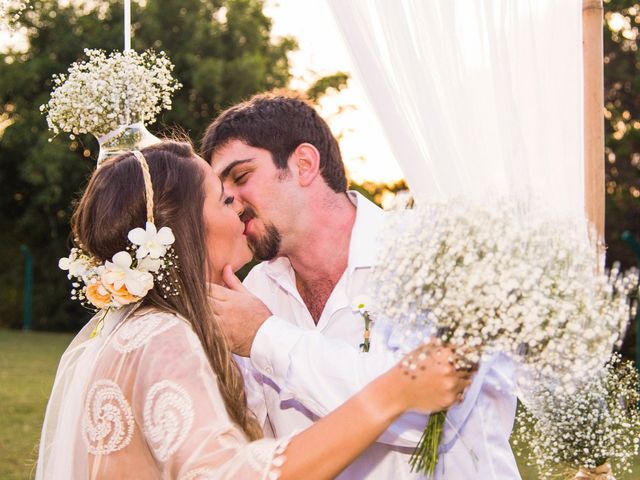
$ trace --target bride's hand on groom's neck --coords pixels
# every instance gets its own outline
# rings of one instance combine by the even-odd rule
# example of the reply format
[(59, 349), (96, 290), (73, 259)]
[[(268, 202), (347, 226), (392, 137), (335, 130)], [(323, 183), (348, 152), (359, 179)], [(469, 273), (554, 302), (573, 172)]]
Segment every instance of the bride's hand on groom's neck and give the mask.
[(221, 286), (209, 283), (209, 296), (214, 317), (220, 326), (228, 340), (232, 352), (238, 355), (248, 357), (256, 334), (261, 325), (272, 315), (270, 311), (263, 302), (247, 290), (233, 272), (232, 268), (228, 264), (223, 271), (223, 280), (226, 286)]

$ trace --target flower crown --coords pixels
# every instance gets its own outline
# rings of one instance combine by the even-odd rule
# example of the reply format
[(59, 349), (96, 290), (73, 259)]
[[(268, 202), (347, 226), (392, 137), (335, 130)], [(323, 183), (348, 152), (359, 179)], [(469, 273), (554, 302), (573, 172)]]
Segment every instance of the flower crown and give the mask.
[(153, 287), (156, 282), (160, 283), (164, 298), (179, 293), (175, 283), (171, 281), (170, 269), (177, 266), (177, 257), (172, 245), (176, 241), (171, 228), (165, 226), (157, 230), (153, 217), (153, 190), (147, 162), (139, 151), (131, 152), (139, 162), (142, 168), (145, 186), (147, 221), (144, 229), (139, 227), (132, 229), (128, 234), (129, 244), (126, 249), (115, 254), (110, 261), (102, 262), (87, 253), (80, 247), (72, 248), (68, 257), (64, 257), (59, 260), (59, 267), (68, 272), (68, 277), (72, 282), (71, 298), (100, 309), (119, 308), (140, 301)]

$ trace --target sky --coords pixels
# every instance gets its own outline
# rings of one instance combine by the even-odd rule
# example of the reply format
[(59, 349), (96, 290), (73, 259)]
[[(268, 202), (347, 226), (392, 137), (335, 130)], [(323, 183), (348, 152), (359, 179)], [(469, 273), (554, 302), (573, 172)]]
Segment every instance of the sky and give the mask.
[(325, 0), (267, 0), (265, 12), (274, 22), (272, 32), (274, 37), (289, 35), (297, 39), (300, 49), (290, 55), (293, 77), (291, 87), (303, 89), (319, 77), (341, 71), (349, 73), (351, 78), (347, 89), (339, 93), (330, 94), (321, 101), (320, 114), (327, 120), (335, 135), (339, 137), (343, 156), (352, 181), (359, 182), (367, 180), (392, 183), (404, 177), (400, 168), (393, 158), (389, 145), (363, 90), (330, 9)]

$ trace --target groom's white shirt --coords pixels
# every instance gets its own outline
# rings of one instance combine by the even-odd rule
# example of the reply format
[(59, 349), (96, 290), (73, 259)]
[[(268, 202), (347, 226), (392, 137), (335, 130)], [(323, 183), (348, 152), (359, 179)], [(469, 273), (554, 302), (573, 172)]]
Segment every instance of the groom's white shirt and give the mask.
[[(364, 354), (358, 350), (363, 338), (364, 321), (360, 315), (353, 313), (351, 306), (354, 297), (368, 293), (368, 278), (376, 258), (376, 240), (384, 221), (384, 212), (357, 192), (350, 192), (350, 198), (357, 208), (349, 249), (348, 266), (332, 293), (316, 326), (297, 290), (294, 271), (285, 257), (257, 265), (245, 279), (245, 285), (267, 305), (273, 314), (259, 329), (251, 349), (251, 360), (237, 358), (245, 376), (249, 404), (265, 427), (279, 437), (301, 430), (339, 406), (373, 379), (393, 366), (398, 358), (384, 346), (389, 342), (383, 326), (377, 324), (372, 333), (370, 351)], [(483, 362), (462, 404), (449, 409), (435, 479), (520, 479), (517, 468), (508, 440), (515, 416), (516, 399), (509, 389), (511, 368), (508, 362), (499, 357)], [(342, 479), (411, 479), (419, 476), (410, 472), (408, 460), (425, 426), (427, 417), (413, 412), (404, 415), (337, 478)]]

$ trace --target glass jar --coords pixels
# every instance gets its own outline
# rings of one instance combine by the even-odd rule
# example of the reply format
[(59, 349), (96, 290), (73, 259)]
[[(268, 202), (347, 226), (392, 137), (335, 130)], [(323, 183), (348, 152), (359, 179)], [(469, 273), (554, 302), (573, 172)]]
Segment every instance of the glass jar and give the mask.
[(138, 122), (127, 125), (124, 125), (98, 138), (99, 145), (100, 149), (97, 162), (98, 166), (106, 159), (134, 150), (140, 150), (148, 146), (161, 142), (162, 141), (150, 133), (146, 128), (143, 122)]

